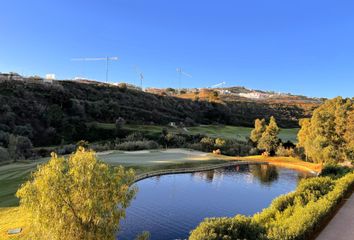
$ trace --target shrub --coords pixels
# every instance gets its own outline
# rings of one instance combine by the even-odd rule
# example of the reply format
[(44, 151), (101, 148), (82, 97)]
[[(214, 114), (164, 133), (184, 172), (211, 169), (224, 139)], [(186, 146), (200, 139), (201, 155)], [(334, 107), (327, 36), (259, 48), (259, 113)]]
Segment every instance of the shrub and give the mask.
[(321, 177), (302, 180), (296, 190), (296, 192), (290, 193), (276, 198), (269, 207), (258, 214), (254, 215), (253, 220), (265, 227), (267, 232), (267, 238), (271, 240), (296, 239), (308, 239), (321, 224), (324, 219), (337, 205), (337, 204), (354, 183), (354, 174), (348, 175), (339, 180), (334, 181), (327, 177)]
[(251, 148), (249, 152), (249, 155), (259, 155), (260, 154), (260, 150), (259, 152), (258, 148), (254, 148), (256, 147), (252, 148)]
[(5, 162), (10, 160), (10, 156), (7, 149), (2, 147), (0, 147), (0, 162)]
[(0, 146), (7, 147), (9, 142), (9, 136), (10, 134), (6, 132), (0, 130)]
[(286, 148), (282, 145), (279, 145), (276, 151), (276, 155), (278, 156), (282, 156), (289, 157), (294, 156), (294, 149), (290, 148)]
[(126, 136), (124, 140), (127, 141), (143, 141), (144, 139), (144, 137), (142, 133), (140, 132), (135, 132), (131, 134), (130, 134), (127, 136)]
[(155, 149), (159, 147), (159, 145), (154, 141), (148, 140), (144, 140), (142, 141), (134, 141), (124, 142), (116, 145), (115, 148), (115, 149), (119, 150), (128, 151), (142, 150), (147, 149)]
[(180, 135), (172, 133), (168, 133), (165, 137), (165, 140), (168, 146), (173, 147), (182, 147), (184, 146), (186, 142), (186, 138), (182, 135)]
[(320, 174), (320, 176), (328, 176), (335, 179), (339, 178), (352, 171), (349, 167), (337, 165), (325, 165)]
[(116, 129), (121, 129), (126, 123), (125, 119), (121, 117), (118, 117), (115, 122)]
[(184, 125), (188, 127), (193, 126), (197, 125), (196, 124), (194, 120), (189, 117), (186, 117), (184, 121)]
[(215, 141), (215, 146), (220, 147), (224, 147), (226, 143), (226, 141), (225, 140), (220, 138), (216, 138)]
[(210, 152), (213, 149), (214, 145), (214, 139), (210, 137), (203, 137), (200, 141), (201, 144), (204, 151)]
[(238, 215), (232, 218), (212, 218), (206, 219), (194, 230), (191, 233), (189, 240), (232, 240), (237, 239), (256, 240), (260, 240), (264, 239), (265, 231), (263, 227), (251, 220), (251, 218), (240, 215)]
[[(334, 180), (329, 177), (319, 177), (301, 180), (295, 192), (283, 195), (273, 200), (270, 206), (261, 212), (254, 215), (249, 221), (260, 229), (260, 233), (265, 230), (266, 236), (264, 239), (275, 240), (301, 240), (308, 239), (313, 236), (314, 232), (322, 225), (326, 217), (336, 208), (338, 204), (348, 192), (352, 190), (354, 186), (354, 172), (351, 172), (336, 180)], [(233, 231), (239, 227), (239, 225), (232, 225), (232, 218), (217, 218), (210, 220), (206, 220), (199, 225), (192, 233), (190, 239), (254, 239), (249, 236), (232, 236)]]
[(69, 154), (73, 153), (79, 145), (71, 144), (67, 144), (69, 145), (65, 145), (60, 147), (56, 150), (58, 154), (62, 155)]
[(12, 134), (9, 137), (9, 139), (8, 150), (11, 158), (15, 160), (20, 159), (28, 158), (32, 155), (32, 151), (31, 150), (32, 148), (32, 144), (30, 140), (26, 137), (20, 136), (16, 136)]

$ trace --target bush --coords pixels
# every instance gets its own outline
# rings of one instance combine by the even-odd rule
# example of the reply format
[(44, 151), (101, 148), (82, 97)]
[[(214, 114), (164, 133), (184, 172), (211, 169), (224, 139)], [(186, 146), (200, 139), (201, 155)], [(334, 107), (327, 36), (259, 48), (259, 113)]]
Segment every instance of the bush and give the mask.
[(0, 162), (5, 162), (10, 160), (10, 156), (7, 149), (2, 147), (0, 147)]
[(135, 132), (131, 134), (130, 134), (127, 136), (126, 136), (124, 140), (127, 141), (143, 141), (144, 139), (144, 137), (142, 133), (140, 132)]
[(325, 165), (320, 174), (320, 176), (328, 176), (334, 179), (335, 179), (339, 178), (352, 171), (349, 167), (342, 166), (338, 165)]
[(276, 151), (276, 155), (278, 156), (282, 156), (289, 157), (296, 155), (294, 153), (294, 149), (290, 148), (286, 148), (282, 145), (278, 146), (278, 147)]
[(186, 138), (182, 135), (180, 135), (172, 133), (168, 133), (165, 137), (166, 144), (170, 147), (184, 147), (184, 146), (186, 142)]
[(19, 159), (23, 159), (28, 158), (32, 155), (32, 144), (30, 140), (26, 137), (20, 136), (16, 136), (11, 134), (9, 137), (9, 139), (8, 150), (11, 158), (15, 160)]
[(206, 219), (194, 230), (191, 233), (189, 240), (232, 240), (237, 239), (256, 240), (260, 240), (265, 239), (265, 231), (263, 227), (251, 220), (251, 218), (240, 215), (238, 215), (232, 218), (212, 218)]
[(67, 145), (66, 145), (59, 147), (56, 151), (57, 153), (61, 155), (70, 154), (74, 152), (78, 146), (79, 146), (81, 145), (69, 144)]
[(115, 148), (115, 149), (119, 150), (128, 151), (142, 150), (149, 149), (155, 149), (159, 148), (159, 145), (154, 141), (149, 140), (145, 140), (143, 141), (134, 141), (124, 142), (116, 145)]
[(226, 143), (226, 141), (224, 139), (220, 138), (216, 138), (215, 141), (215, 146), (220, 147), (224, 147)]
[(327, 177), (321, 177), (302, 180), (295, 192), (281, 196), (275, 199), (269, 207), (258, 214), (254, 215), (253, 219), (266, 228), (267, 234), (267, 238), (271, 240), (280, 240), (287, 239), (292, 240), (308, 239), (322, 223), (325, 218), (337, 205), (343, 197), (354, 184), (354, 174), (349, 174), (336, 182)]
[[(248, 220), (260, 231), (254, 234), (258, 233), (263, 237), (262, 233), (267, 233), (264, 239), (273, 240), (299, 240), (310, 239), (313, 235), (322, 225), (328, 215), (332, 213), (344, 196), (352, 190), (354, 186), (354, 172), (350, 172), (335, 181), (329, 177), (320, 177), (304, 179), (300, 182), (295, 192), (283, 195), (273, 200), (270, 206)], [(216, 218), (212, 220), (208, 219), (201, 223), (191, 234), (190, 239), (263, 239), (261, 238), (250, 238), (253, 236), (235, 236), (231, 234), (238, 229), (240, 225), (232, 225), (232, 218)]]
[(126, 123), (125, 119), (121, 117), (118, 117), (115, 122), (116, 129), (121, 129)]
[(0, 130), (0, 146), (7, 147), (9, 142), (9, 136), (10, 134), (6, 132)]
[(209, 152), (213, 149), (214, 145), (214, 139), (210, 137), (203, 137), (200, 141), (200, 143), (202, 147), (203, 151), (205, 151)]
[(260, 150), (259, 152), (258, 148), (254, 148), (256, 147), (252, 148), (251, 148), (249, 152), (249, 155), (259, 155), (260, 154)]

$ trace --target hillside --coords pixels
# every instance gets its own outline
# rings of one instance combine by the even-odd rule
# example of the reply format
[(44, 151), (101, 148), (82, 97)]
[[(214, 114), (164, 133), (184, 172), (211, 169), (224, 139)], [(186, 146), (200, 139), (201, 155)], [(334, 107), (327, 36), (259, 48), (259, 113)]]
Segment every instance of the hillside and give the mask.
[[(238, 126), (252, 126), (255, 118), (268, 118), (273, 115), (281, 127), (296, 127), (300, 118), (310, 116), (313, 109), (319, 105), (314, 101), (293, 101), (289, 98), (275, 101), (263, 101), (248, 99), (229, 98), (231, 95), (218, 94), (212, 98), (208, 97), (200, 97), (191, 99), (182, 95), (176, 96), (157, 95), (133, 89), (95, 82), (55, 81), (51, 83), (45, 83), (37, 81), (2, 80), (0, 84), (0, 131), (29, 137), (35, 146), (41, 146), (58, 144), (62, 142), (72, 142), (84, 138), (89, 130), (87, 123), (93, 122), (108, 123), (114, 123), (118, 117), (124, 118), (128, 123), (151, 124), (165, 125), (171, 122), (182, 122), (187, 125), (194, 124), (224, 124)], [(98, 132), (92, 132), (98, 136)]]

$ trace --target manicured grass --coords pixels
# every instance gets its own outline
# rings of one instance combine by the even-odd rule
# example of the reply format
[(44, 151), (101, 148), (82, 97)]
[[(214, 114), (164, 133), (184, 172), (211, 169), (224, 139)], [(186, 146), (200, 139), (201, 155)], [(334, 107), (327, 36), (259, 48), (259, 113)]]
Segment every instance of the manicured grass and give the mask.
[[(223, 138), (236, 139), (245, 141), (250, 135), (252, 128), (245, 127), (241, 127), (225, 125), (201, 125), (199, 126), (186, 128), (192, 134), (203, 134), (212, 137), (218, 137)], [(299, 129), (297, 128), (293, 128), (291, 129), (281, 129), (280, 133), (279, 134), (279, 138), (281, 138), (283, 142), (285, 142), (289, 140), (294, 143), (298, 142), (297, 141), (297, 133)]]
[(232, 139), (245, 140), (249, 136), (252, 129), (253, 128), (222, 125), (201, 125), (199, 126), (191, 127), (187, 128), (188, 131), (193, 134), (201, 134), (206, 135), (212, 137), (216, 137)]
[(307, 162), (301, 160), (293, 157), (266, 157), (258, 155), (257, 156), (237, 157), (235, 158), (236, 160), (253, 161), (270, 162), (268, 163), (282, 167), (290, 168), (303, 171), (312, 171), (318, 173), (320, 172), (323, 166), (322, 164), (319, 164)]
[[(216, 160), (215, 155), (200, 152), (180, 149), (170, 149), (165, 151), (155, 150), (151, 150), (133, 152), (110, 151), (98, 153), (98, 158), (111, 165), (122, 165), (128, 168), (132, 168), (136, 170), (137, 174), (149, 171), (155, 170), (175, 168), (194, 167), (205, 164), (212, 164), (221, 162), (225, 162), (222, 160)], [(40, 164), (48, 160), (50, 158), (44, 158), (34, 162), (24, 163), (16, 163), (0, 166), (0, 207), (10, 207), (18, 205), (18, 200), (15, 196), (15, 194), (20, 185), (28, 179), (31, 172), (35, 170), (38, 164)], [(218, 159), (226, 159), (227, 157), (218, 157)]]
[[(26, 239), (26, 235), (28, 231), (29, 215), (21, 211), (19, 207), (11, 207), (9, 208), (0, 208), (0, 239), (4, 240), (7, 239), (15, 240)], [(22, 230), (20, 234), (10, 235), (6, 232), (10, 229), (15, 229), (17, 228), (22, 228)]]
[(33, 170), (35, 170), (37, 165), (47, 160), (48, 159), (40, 159), (35, 162), (23, 163), (14, 163), (6, 165), (0, 166), (0, 207), (4, 207), (17, 206), (18, 202), (17, 198), (14, 196), (19, 186), (27, 180)]
[[(154, 125), (145, 125), (129, 124), (124, 125), (124, 129), (143, 132), (147, 134), (154, 135), (161, 133), (162, 129), (166, 128), (169, 132), (189, 134), (195, 135), (196, 134), (201, 134), (206, 135), (212, 137), (217, 137), (231, 139), (236, 139), (246, 141), (250, 134), (253, 128), (246, 127), (242, 127), (226, 125), (202, 125), (191, 127), (187, 127), (186, 130), (181, 128), (177, 128), (168, 126)], [(279, 136), (283, 142), (290, 141), (296, 144), (297, 140), (297, 134), (299, 130), (298, 128), (294, 128), (286, 129), (285, 128), (280, 130)], [(114, 129), (115, 125), (112, 123), (96, 123), (100, 128), (107, 129)]]

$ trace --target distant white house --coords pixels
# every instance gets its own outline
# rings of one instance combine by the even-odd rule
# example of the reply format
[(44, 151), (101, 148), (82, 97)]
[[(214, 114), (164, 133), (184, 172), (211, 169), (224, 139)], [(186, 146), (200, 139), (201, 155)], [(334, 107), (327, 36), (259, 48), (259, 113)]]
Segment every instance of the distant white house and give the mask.
[(221, 94), (231, 94), (231, 91), (226, 89), (219, 89), (221, 90), (216, 90)]
[(270, 94), (257, 92), (251, 92), (247, 93), (239, 93), (239, 96), (247, 98), (256, 99), (262, 99), (271, 97), (274, 95)]
[(55, 74), (51, 74), (53, 73), (49, 74), (46, 74), (44, 81), (46, 83), (53, 83), (53, 80), (55, 80)]

